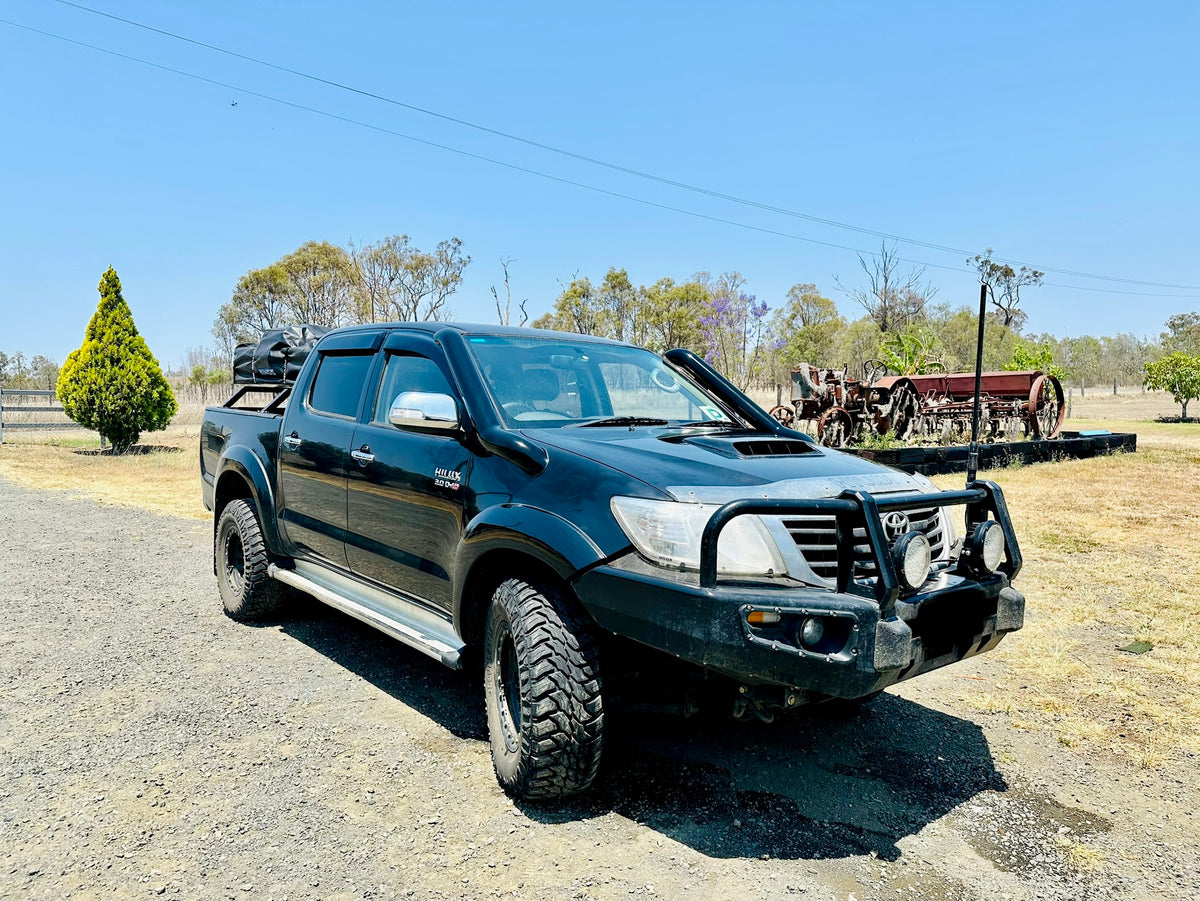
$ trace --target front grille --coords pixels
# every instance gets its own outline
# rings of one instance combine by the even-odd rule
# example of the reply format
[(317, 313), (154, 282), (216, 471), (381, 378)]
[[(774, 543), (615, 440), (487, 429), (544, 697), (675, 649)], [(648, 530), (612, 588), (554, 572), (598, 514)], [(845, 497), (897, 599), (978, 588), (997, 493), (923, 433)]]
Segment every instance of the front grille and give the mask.
[[(836, 580), (838, 551), (836, 537), (836, 522), (834, 516), (807, 515), (783, 518), (783, 524), (808, 564), (817, 576), (832, 581)], [(937, 507), (904, 511), (910, 519), (910, 529), (924, 533), (931, 545), (932, 555), (935, 560), (941, 556), (945, 542), (945, 531)], [(877, 566), (872, 557), (864, 528), (854, 528), (854, 579), (868, 579), (877, 576)]]

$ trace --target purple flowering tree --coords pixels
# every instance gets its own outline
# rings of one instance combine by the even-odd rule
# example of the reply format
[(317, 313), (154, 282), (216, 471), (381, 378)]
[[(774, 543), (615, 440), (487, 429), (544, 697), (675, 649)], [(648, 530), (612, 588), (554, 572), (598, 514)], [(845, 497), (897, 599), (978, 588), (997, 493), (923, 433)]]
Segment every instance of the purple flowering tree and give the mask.
[(706, 360), (721, 372), (741, 390), (745, 390), (765, 372), (772, 346), (772, 338), (765, 318), (769, 308), (765, 302), (759, 303), (754, 296), (735, 290), (718, 290), (711, 294), (700, 320), (701, 335)]

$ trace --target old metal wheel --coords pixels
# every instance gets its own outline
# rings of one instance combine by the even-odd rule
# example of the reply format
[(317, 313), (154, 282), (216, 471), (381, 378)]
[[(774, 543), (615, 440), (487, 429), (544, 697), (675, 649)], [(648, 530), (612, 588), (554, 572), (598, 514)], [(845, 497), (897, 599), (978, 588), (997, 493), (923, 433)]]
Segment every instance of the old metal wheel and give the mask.
[(790, 406), (781, 404), (774, 407), (769, 411), (770, 415), (782, 424), (791, 428), (795, 418), (795, 410)]
[(841, 448), (845, 446), (853, 437), (854, 423), (848, 411), (840, 407), (833, 407), (822, 414), (817, 422), (817, 432), (818, 442), (825, 446)]
[(1035, 380), (1030, 390), (1026, 417), (1033, 437), (1052, 439), (1058, 436), (1062, 428), (1066, 413), (1063, 389), (1058, 379), (1054, 375), (1041, 374)]
[(886, 376), (889, 371), (887, 364), (877, 359), (869, 359), (863, 362), (864, 383), (872, 384), (879, 379)]
[(907, 440), (917, 428), (920, 418), (921, 401), (919, 393), (911, 381), (901, 380), (893, 387), (891, 396), (890, 429), (898, 440)]

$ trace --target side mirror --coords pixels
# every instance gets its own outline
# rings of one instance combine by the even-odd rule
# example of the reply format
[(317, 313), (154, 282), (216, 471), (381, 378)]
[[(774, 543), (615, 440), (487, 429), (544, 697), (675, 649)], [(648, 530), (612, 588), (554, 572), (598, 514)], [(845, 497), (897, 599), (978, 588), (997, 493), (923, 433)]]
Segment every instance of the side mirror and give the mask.
[(446, 431), (456, 430), (460, 427), (458, 406), (454, 398), (445, 394), (413, 391), (404, 392), (397, 396), (391, 405), (388, 416), (389, 422), (396, 427), (413, 427)]

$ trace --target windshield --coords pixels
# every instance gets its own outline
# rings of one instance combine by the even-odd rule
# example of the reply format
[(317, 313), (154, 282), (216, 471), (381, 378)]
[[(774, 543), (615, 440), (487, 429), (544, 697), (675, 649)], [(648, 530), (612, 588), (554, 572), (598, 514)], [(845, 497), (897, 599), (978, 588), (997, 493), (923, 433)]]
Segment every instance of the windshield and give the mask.
[(613, 425), (646, 425), (692, 423), (737, 425), (729, 414), (686, 375), (670, 368), (655, 353), (634, 347), (583, 342), (560, 338), (473, 336), (467, 339), (487, 386), (506, 425), (511, 428), (545, 428), (607, 424), (605, 420), (614, 420)]

